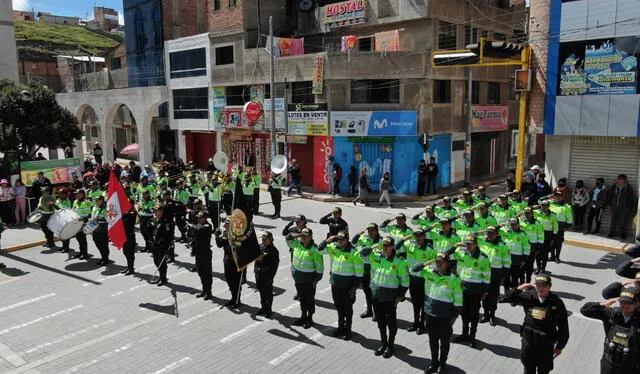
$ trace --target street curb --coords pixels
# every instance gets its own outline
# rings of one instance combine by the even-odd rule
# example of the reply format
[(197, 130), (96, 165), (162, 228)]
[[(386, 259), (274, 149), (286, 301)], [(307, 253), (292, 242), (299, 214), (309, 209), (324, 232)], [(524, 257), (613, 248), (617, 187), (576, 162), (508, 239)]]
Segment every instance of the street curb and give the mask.
[[(46, 240), (42, 240), (38, 241), (27, 243), (17, 245), (5, 248), (4, 251), (8, 253), (17, 251), (29, 248), (40, 246), (46, 243)], [(59, 238), (54, 238), (54, 241), (57, 242), (59, 241)]]
[(621, 254), (625, 254), (625, 250), (632, 244), (625, 244), (621, 246), (615, 246), (611, 245), (592, 242), (565, 238), (564, 244), (586, 248), (594, 249), (603, 251), (616, 253)]

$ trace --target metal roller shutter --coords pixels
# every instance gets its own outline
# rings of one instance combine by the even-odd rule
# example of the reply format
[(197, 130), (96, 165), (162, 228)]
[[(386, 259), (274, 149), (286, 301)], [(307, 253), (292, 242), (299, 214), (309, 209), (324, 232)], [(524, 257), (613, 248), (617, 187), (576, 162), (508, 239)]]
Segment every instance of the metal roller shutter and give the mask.
[[(614, 184), (618, 174), (626, 174), (629, 182), (637, 195), (638, 191), (638, 169), (640, 161), (640, 145), (635, 138), (576, 137), (572, 137), (571, 144), (569, 176), (569, 186), (573, 188), (577, 180), (583, 180), (587, 188), (593, 188), (596, 177), (603, 177), (608, 188)], [(610, 216), (608, 209), (604, 211), (601, 233), (608, 233), (609, 228)], [(631, 226), (626, 234), (633, 236), (635, 232)]]

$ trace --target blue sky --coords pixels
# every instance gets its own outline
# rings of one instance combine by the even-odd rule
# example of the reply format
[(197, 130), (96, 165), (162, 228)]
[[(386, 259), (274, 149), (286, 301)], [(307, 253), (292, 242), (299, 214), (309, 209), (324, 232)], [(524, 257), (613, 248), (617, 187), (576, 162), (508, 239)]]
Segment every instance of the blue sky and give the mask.
[(116, 9), (119, 13), (121, 25), (124, 21), (122, 12), (123, 4), (122, 0), (102, 0), (98, 1), (90, 0), (13, 0), (13, 8), (17, 10), (30, 10), (34, 9), (36, 13), (41, 11), (60, 15), (81, 17), (84, 20), (88, 13), (88, 19), (93, 19), (93, 6), (101, 6)]

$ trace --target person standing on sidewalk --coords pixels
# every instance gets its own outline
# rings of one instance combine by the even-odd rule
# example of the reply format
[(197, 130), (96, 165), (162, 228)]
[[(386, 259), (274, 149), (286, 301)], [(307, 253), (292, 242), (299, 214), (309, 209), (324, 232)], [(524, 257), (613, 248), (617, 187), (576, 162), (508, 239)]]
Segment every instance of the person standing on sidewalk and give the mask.
[(348, 196), (352, 197), (356, 196), (356, 187), (358, 183), (358, 174), (357, 170), (355, 166), (351, 166), (350, 169), (348, 176), (349, 183), (349, 187)]
[(429, 163), (427, 164), (426, 177), (426, 191), (427, 195), (431, 190), (432, 195), (437, 193), (437, 184), (438, 166), (434, 157), (430, 157)]
[(334, 197), (339, 194), (339, 185), (342, 178), (342, 176), (343, 172), (341, 167), (338, 163), (334, 163), (334, 165), (332, 175), (333, 195)]
[(422, 161), (421, 159), (417, 169), (418, 186), (417, 187), (417, 196), (422, 197), (420, 196), (424, 196), (425, 189), (426, 177), (427, 166), (425, 160), (423, 159)]
[(26, 187), (21, 180), (22, 179), (17, 179), (14, 183), (14, 190), (16, 206), (15, 207), (15, 221), (17, 225), (21, 225), (25, 224), (26, 218), (26, 206), (27, 202), (26, 197)]
[(584, 218), (585, 214), (589, 201), (589, 194), (588, 190), (584, 187), (584, 183), (582, 180), (578, 180), (572, 194), (572, 199), (571, 201), (573, 206), (574, 222), (575, 229), (578, 231), (582, 231), (584, 227)]
[(360, 175), (359, 180), (359, 195), (352, 201), (355, 207), (357, 204), (357, 202), (362, 202), (365, 206), (369, 205), (367, 201), (369, 189), (370, 188), (368, 180), (367, 172), (367, 168), (363, 168)]
[(298, 164), (296, 159), (292, 159), (292, 163), (290, 167), (289, 165), (288, 171), (291, 176), (291, 184), (288, 189), (287, 194), (289, 196), (294, 188), (296, 189), (299, 195), (302, 195), (300, 182), (301, 178), (300, 173), (300, 167)]
[(617, 230), (622, 241), (626, 239), (626, 232), (628, 224), (635, 202), (633, 189), (627, 182), (627, 176), (624, 174), (620, 174), (617, 179), (617, 183), (611, 188), (610, 197), (610, 206), (612, 217), (610, 230), (608, 237), (614, 237)]
[[(591, 193), (589, 205), (589, 209), (587, 227), (585, 234), (598, 234), (600, 230), (603, 208), (606, 204), (608, 200), (608, 192), (606, 188), (604, 178), (597, 178)], [(595, 231), (591, 230), (594, 218), (596, 221)]]
[(383, 200), (386, 200), (388, 207), (392, 207), (389, 194), (389, 187), (393, 187), (395, 191), (396, 187), (391, 183), (390, 176), (389, 172), (385, 172), (383, 176), (380, 181), (380, 189), (381, 195), (378, 204), (381, 205)]

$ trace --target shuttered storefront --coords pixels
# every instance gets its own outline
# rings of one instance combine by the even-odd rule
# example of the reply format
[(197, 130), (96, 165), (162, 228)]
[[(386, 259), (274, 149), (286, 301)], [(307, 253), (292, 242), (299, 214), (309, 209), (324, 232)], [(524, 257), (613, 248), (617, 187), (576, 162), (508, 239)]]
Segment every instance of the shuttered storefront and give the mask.
[[(605, 183), (608, 189), (616, 182), (617, 175), (626, 173), (629, 184), (634, 188), (634, 193), (638, 194), (638, 169), (640, 161), (640, 143), (637, 138), (599, 137), (587, 137), (573, 136), (571, 140), (569, 175), (569, 187), (574, 188), (576, 180), (583, 180), (589, 191), (593, 188), (596, 178), (601, 177), (605, 179)], [(609, 210), (605, 209), (602, 225), (601, 234), (606, 234), (609, 230), (610, 215)], [(628, 230), (628, 236), (633, 236), (635, 231), (631, 224)]]

